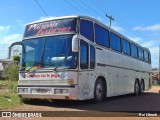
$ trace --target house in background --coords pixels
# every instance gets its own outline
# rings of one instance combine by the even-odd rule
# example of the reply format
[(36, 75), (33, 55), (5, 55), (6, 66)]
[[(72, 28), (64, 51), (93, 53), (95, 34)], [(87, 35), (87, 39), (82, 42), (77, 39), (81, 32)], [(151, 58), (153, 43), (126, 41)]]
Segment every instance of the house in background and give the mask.
[(5, 70), (6, 68), (10, 66), (13, 62), (13, 60), (11, 59), (0, 59), (0, 77), (6, 77)]
[(2, 76), (3, 66), (1, 60), (0, 63), (0, 78)]
[(158, 80), (159, 75), (158, 77), (159, 71), (159, 69), (157, 68), (152, 68), (152, 76), (151, 74), (154, 85), (155, 84), (159, 83), (159, 78)]

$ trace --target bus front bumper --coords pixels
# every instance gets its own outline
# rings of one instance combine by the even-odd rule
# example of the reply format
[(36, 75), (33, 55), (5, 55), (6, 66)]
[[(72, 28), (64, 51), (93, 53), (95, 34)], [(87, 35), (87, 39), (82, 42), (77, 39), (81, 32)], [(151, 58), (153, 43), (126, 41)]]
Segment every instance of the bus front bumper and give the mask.
[(23, 98), (29, 98), (44, 99), (59, 99), (74, 100), (78, 100), (78, 87), (79, 86), (75, 85), (71, 87), (65, 87), (67, 86), (61, 87), (17, 87), (18, 95)]

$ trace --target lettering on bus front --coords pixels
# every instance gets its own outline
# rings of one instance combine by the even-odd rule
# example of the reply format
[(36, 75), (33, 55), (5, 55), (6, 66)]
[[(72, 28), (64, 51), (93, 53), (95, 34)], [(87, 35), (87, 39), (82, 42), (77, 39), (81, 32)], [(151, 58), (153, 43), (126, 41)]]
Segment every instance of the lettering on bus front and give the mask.
[(69, 32), (71, 29), (71, 27), (67, 27), (63, 28), (57, 28), (53, 29), (55, 28), (52, 29), (52, 28), (48, 30), (42, 29), (38, 30), (37, 34), (36, 35), (38, 36), (43, 35), (56, 33), (57, 31), (57, 33), (60, 32)]
[(32, 24), (26, 26), (24, 37), (37, 36), (47, 35), (57, 33), (73, 32), (76, 32), (76, 19), (65, 19), (63, 20), (49, 21), (40, 23), (36, 23)]
[(25, 74), (25, 78), (57, 78), (61, 75), (57, 74), (34, 74), (30, 73), (32, 74)]

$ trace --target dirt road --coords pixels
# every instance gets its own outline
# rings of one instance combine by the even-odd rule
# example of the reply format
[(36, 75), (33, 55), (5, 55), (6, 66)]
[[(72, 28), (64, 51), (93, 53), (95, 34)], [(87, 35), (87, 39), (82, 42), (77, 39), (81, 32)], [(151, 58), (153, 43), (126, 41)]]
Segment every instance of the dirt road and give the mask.
[(90, 101), (72, 101), (58, 100), (54, 101), (40, 100), (33, 100), (29, 101), (21, 107), (12, 109), (10, 110), (31, 111), (84, 111), (85, 110), (89, 111), (110, 112), (114, 111), (118, 112), (123, 111), (130, 111), (128, 112), (137, 111), (160, 111), (160, 92), (159, 94), (160, 87), (152, 87), (152, 89), (148, 91), (146, 91), (143, 95), (139, 96), (127, 95), (115, 97), (107, 98), (103, 103), (97, 104), (91, 104)]
[[(80, 116), (91, 117), (101, 116), (104, 117), (108, 116), (110, 117), (133, 116), (138, 117), (139, 115), (139, 113), (155, 113), (159, 115), (160, 115), (160, 105), (160, 92), (159, 94), (160, 87), (152, 87), (152, 89), (148, 91), (146, 91), (143, 95), (139, 96), (127, 95), (115, 97), (107, 98), (103, 103), (97, 104), (91, 104), (90, 101), (67, 101), (63, 100), (59, 101), (58, 100), (54, 101), (40, 100), (32, 100), (28, 102), (22, 106), (18, 108), (9, 109), (8, 111), (50, 111), (43, 114), (46, 116), (56, 116), (54, 117), (61, 116), (66, 117), (70, 116), (82, 117)], [(80, 112), (75, 112), (78, 111)]]

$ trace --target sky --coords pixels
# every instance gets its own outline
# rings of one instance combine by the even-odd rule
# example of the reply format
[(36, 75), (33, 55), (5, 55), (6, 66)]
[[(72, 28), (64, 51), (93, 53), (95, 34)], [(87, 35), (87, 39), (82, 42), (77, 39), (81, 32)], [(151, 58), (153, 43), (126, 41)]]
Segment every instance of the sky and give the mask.
[[(160, 0), (37, 0), (46, 13), (43, 12), (38, 5), (35, 0), (0, 0), (0, 59), (7, 58), (7, 49), (10, 44), (16, 41), (20, 41), (22, 40), (25, 27), (26, 24), (34, 21), (47, 18), (46, 14), (51, 17), (56, 17), (72, 15), (83, 15), (92, 17), (109, 26), (109, 20), (106, 16), (106, 13), (114, 18), (114, 21), (112, 21), (112, 28), (134, 41), (139, 44), (150, 49), (152, 58), (152, 68), (158, 67), (158, 60), (159, 56), (158, 55), (159, 51), (160, 39), (160, 13), (159, 15), (160, 7)], [(18, 47), (12, 49), (19, 49)]]

